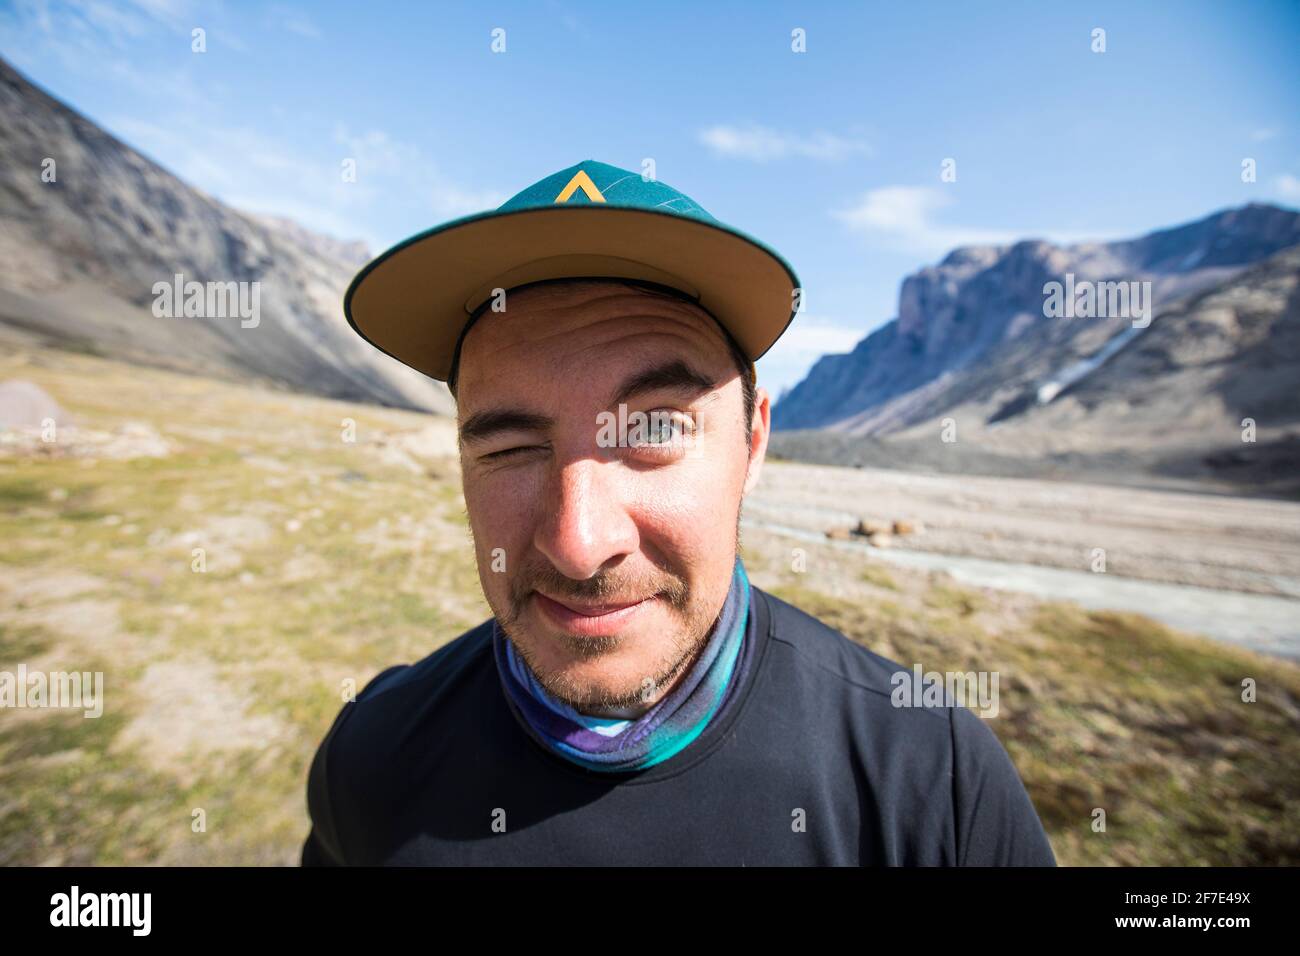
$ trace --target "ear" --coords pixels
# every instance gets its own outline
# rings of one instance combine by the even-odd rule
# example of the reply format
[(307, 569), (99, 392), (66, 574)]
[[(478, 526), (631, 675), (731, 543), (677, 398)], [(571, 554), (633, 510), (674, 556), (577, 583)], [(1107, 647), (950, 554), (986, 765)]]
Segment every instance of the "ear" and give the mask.
[(771, 407), (770, 396), (765, 388), (759, 385), (756, 389), (754, 414), (750, 427), (751, 446), (746, 479), (742, 495), (747, 496), (757, 484), (765, 457), (770, 431), (770, 419)]

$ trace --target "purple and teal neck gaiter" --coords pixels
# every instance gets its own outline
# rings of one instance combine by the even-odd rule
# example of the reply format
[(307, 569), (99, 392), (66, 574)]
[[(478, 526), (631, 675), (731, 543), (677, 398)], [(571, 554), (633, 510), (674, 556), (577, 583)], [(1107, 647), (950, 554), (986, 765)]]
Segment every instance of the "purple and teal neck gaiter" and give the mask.
[(743, 676), (747, 626), (750, 610), (750, 587), (742, 562), (737, 555), (728, 595), (703, 651), (678, 686), (634, 721), (587, 716), (553, 697), (541, 685), (494, 620), (492, 640), (497, 667), (508, 698), (536, 740), (559, 755), (590, 770), (612, 772), (641, 770), (667, 760), (695, 740), (719, 711)]

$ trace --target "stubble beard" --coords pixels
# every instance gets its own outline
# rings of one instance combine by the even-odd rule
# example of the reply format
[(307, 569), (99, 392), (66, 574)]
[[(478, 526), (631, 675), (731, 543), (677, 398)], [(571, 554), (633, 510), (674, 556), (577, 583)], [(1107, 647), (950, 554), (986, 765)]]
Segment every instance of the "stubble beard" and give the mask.
[[(613, 687), (596, 680), (577, 677), (567, 669), (553, 670), (544, 669), (531, 649), (536, 644), (528, 639), (533, 631), (521, 621), (531, 593), (519, 598), (511, 595), (509, 612), (497, 622), (520, 657), (544, 689), (555, 698), (579, 711), (598, 710), (620, 710), (642, 705), (649, 695), (668, 685), (684, 671), (707, 643), (714, 620), (693, 606), (693, 596), (688, 586), (680, 581), (661, 590), (656, 598), (665, 604), (671, 616), (683, 622), (661, 662), (657, 673), (648, 673), (633, 686)], [(538, 639), (560, 644), (566, 657), (577, 662), (590, 662), (614, 655), (626, 642), (628, 636), (621, 634), (590, 636), (561, 632), (542, 635)], [(582, 588), (581, 595), (568, 588), (551, 590), (560, 596), (579, 597), (589, 600), (618, 591), (607, 587)]]
[[(517, 639), (526, 628), (520, 623), (534, 589), (540, 584), (554, 595), (592, 601), (627, 593), (628, 589), (605, 574), (579, 583), (566, 578), (547, 565), (532, 574), (520, 572), (511, 586), (506, 613), (496, 615), (500, 628), (528, 669), (550, 695), (580, 712), (622, 710), (643, 706), (649, 693), (656, 693), (676, 679), (691, 665), (707, 643), (722, 611), (710, 615), (707, 611), (692, 607), (694, 597), (684, 579), (673, 575), (671, 582), (660, 588), (659, 599), (665, 602), (671, 614), (685, 621), (660, 672), (640, 681), (634, 688), (612, 688), (587, 680), (580, 680), (563, 671), (552, 671), (541, 668), (527, 641)], [(557, 637), (545, 636), (542, 640), (558, 640), (572, 659), (593, 660), (616, 652), (624, 643), (624, 635), (585, 636), (562, 632)], [(741, 508), (737, 508), (733, 554), (739, 558), (741, 546)], [(732, 587), (729, 574), (726, 594)]]

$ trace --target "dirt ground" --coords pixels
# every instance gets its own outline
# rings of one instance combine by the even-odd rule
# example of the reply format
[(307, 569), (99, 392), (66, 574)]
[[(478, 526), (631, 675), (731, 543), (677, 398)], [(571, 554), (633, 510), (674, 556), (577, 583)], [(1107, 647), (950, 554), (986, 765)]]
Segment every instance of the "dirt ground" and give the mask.
[(1289, 597), (1300, 597), (1300, 503), (1053, 481), (909, 473), (878, 469), (852, 469), (781, 461), (768, 463), (759, 486), (746, 504), (746, 515), (787, 526), (818, 532), (855, 525), (861, 519), (889, 522), (902, 520), (923, 526), (923, 533), (893, 538), (893, 547), (1090, 572), (1097, 558), (1096, 549), (1103, 549), (1107, 575)]

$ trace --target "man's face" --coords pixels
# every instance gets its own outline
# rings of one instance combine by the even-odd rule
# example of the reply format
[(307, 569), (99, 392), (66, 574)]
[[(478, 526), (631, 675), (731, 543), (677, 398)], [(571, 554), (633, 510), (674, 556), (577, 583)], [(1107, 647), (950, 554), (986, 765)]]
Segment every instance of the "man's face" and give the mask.
[[(725, 600), (735, 564), (740, 502), (758, 477), (769, 428), (769, 398), (758, 389), (753, 426), (744, 421), (741, 379), (721, 332), (709, 316), (689, 303), (606, 282), (577, 281), (528, 287), (507, 294), (506, 311), (482, 315), (462, 343), (457, 392), (464, 491), (482, 587), (494, 614), (526, 662), (551, 693), (588, 713), (634, 713), (667, 692), (701, 648)], [(660, 427), (637, 431), (638, 411)], [(628, 421), (630, 434), (619, 433), (618, 421)]]

